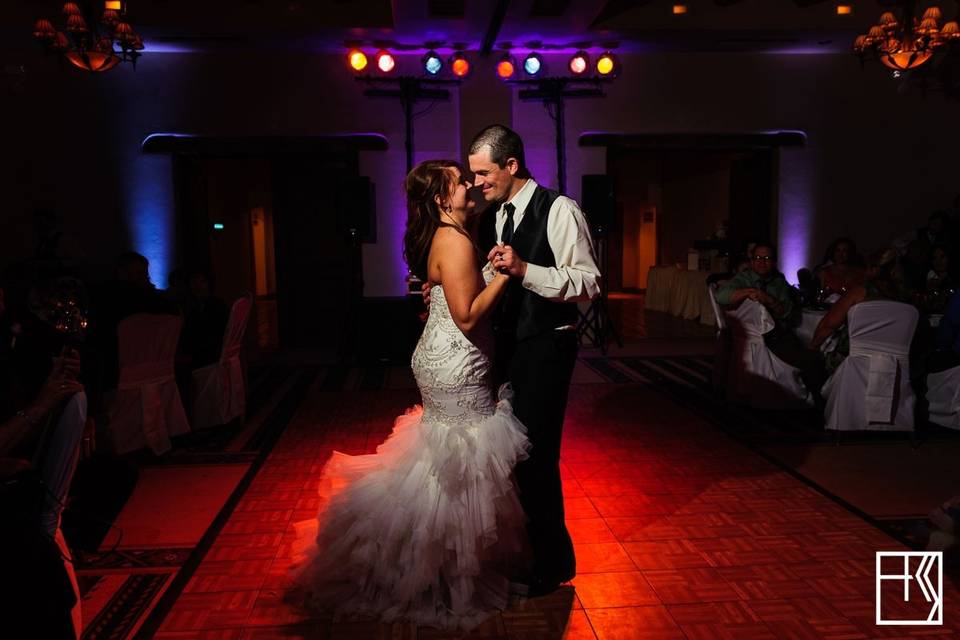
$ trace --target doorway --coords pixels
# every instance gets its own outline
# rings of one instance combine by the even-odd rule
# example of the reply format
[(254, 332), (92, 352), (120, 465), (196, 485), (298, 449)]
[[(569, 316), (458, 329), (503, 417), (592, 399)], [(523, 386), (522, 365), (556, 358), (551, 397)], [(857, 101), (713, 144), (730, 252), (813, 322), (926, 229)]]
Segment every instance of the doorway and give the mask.
[[(739, 250), (749, 242), (770, 237), (775, 231), (774, 151), (770, 149), (738, 150), (690, 149), (637, 149), (627, 147), (608, 150), (608, 172), (614, 179), (618, 218), (611, 242), (609, 278), (612, 291), (643, 291), (646, 287), (647, 274), (651, 266), (672, 265), (688, 268), (688, 253), (713, 241), (722, 257)], [(707, 270), (723, 270), (725, 262), (719, 261), (702, 263), (694, 260), (691, 267)]]

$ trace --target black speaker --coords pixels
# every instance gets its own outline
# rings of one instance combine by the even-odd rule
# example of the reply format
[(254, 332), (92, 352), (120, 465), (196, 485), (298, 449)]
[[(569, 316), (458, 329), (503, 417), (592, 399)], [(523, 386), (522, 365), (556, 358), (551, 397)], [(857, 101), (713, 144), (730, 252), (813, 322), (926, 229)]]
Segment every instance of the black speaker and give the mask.
[(595, 234), (603, 235), (611, 231), (616, 219), (615, 213), (616, 209), (613, 178), (605, 174), (587, 174), (582, 176), (581, 191), (582, 200), (581, 204), (588, 223)]
[(349, 234), (354, 231), (363, 243), (376, 243), (376, 211), (374, 186), (369, 177), (344, 178), (339, 182), (335, 193), (334, 204), (336, 209), (337, 223), (337, 230), (342, 233)]

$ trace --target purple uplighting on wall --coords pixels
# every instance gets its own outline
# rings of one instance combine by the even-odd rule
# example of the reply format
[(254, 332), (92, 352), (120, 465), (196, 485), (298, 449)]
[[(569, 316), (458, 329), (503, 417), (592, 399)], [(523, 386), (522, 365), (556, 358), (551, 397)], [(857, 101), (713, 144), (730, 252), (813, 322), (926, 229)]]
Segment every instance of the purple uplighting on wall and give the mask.
[(814, 182), (814, 173), (809, 151), (805, 147), (796, 149), (781, 149), (780, 155), (778, 244), (779, 248), (779, 267), (790, 283), (797, 284), (797, 272), (800, 268), (811, 266), (810, 246), (812, 233), (812, 226), (815, 215), (813, 202)]

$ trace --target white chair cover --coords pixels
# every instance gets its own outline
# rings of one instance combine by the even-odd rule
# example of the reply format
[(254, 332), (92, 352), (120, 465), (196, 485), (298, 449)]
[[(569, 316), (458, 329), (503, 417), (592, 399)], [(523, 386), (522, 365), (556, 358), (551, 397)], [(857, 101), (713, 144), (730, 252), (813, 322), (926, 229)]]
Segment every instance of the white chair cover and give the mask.
[(708, 292), (710, 304), (715, 318), (718, 334), (726, 328), (726, 321), (722, 310), (716, 299), (717, 284), (713, 283), (713, 284), (708, 285)]
[(724, 313), (716, 299), (717, 284), (709, 284), (708, 289), (710, 304), (713, 311), (717, 328), (712, 381), (713, 392), (721, 398), (725, 392), (730, 362), (731, 341)]
[(225, 331), (221, 356), (218, 362), (195, 370), (192, 374), (192, 393), (193, 399), (192, 422), (194, 429), (198, 429), (225, 424), (236, 418), (244, 416), (246, 392), (240, 354), (244, 336), (252, 305), (252, 296), (248, 294), (234, 302)]
[(910, 383), (909, 370), (909, 349), (919, 316), (917, 309), (907, 304), (889, 301), (870, 301), (855, 305), (848, 311), (848, 326), (850, 345), (850, 353), (824, 385), (822, 392), (826, 401), (825, 416), (827, 429), (844, 430), (912, 431), (914, 427), (914, 413), (915, 397)]
[(727, 311), (725, 317), (731, 333), (732, 349), (727, 378), (727, 391), (728, 399), (745, 402), (754, 408), (783, 409), (812, 404), (812, 397), (801, 382), (799, 369), (787, 364), (770, 351), (764, 342), (763, 335), (775, 328), (775, 322), (763, 304), (750, 300), (744, 300), (735, 310)]
[(927, 380), (927, 392), (926, 396), (929, 404), (929, 418), (931, 422), (954, 429), (960, 429), (960, 366), (940, 372), (929, 374)]
[(190, 429), (174, 377), (174, 359), (182, 322), (181, 318), (171, 315), (136, 314), (121, 321), (118, 327), (118, 351), (120, 374), (117, 390), (107, 400), (107, 423), (104, 430), (109, 443), (115, 453), (125, 453), (149, 446), (158, 456), (171, 448), (170, 437), (187, 433)]

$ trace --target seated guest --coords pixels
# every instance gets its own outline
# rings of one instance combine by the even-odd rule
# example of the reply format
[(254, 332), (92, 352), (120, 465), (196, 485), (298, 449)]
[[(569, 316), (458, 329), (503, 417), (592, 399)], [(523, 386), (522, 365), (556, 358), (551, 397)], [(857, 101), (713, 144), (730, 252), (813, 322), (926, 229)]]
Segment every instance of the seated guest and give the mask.
[(943, 291), (955, 288), (955, 282), (952, 275), (950, 256), (948, 249), (945, 245), (938, 245), (933, 248), (931, 256), (931, 267), (927, 275), (927, 292), (936, 292)]
[(816, 268), (814, 274), (819, 281), (821, 289), (835, 293), (842, 293), (857, 285), (862, 284), (864, 277), (864, 270), (854, 241), (848, 237), (842, 237), (833, 241), (828, 248), (824, 262)]
[(167, 299), (177, 306), (181, 315), (186, 317), (188, 314), (193, 302), (188, 281), (188, 274), (183, 268), (177, 267), (168, 274), (168, 287), (163, 293)]
[[(883, 300), (904, 301), (907, 294), (897, 253), (894, 249), (888, 248), (874, 253), (869, 257), (866, 275), (864, 283), (849, 290), (833, 305), (817, 326), (810, 344), (810, 349), (819, 349), (832, 334), (845, 325), (849, 310), (855, 305), (866, 301)], [(849, 342), (845, 332), (838, 342), (838, 347), (827, 359), (827, 368), (831, 373), (848, 354)]]
[(950, 232), (948, 228), (949, 222), (949, 214), (945, 211), (935, 211), (930, 215), (926, 226), (906, 234), (895, 239), (892, 244), (901, 256), (905, 255), (910, 244), (914, 242), (918, 242), (925, 246), (928, 252), (934, 245), (948, 244)]
[(948, 301), (944, 315), (937, 328), (935, 339), (935, 349), (927, 361), (928, 372), (938, 372), (960, 366), (960, 291), (952, 295)]
[(156, 289), (150, 280), (148, 268), (149, 264), (145, 257), (135, 252), (128, 252), (119, 256), (116, 265), (116, 278), (112, 281), (91, 289), (93, 317), (89, 340), (98, 353), (102, 369), (102, 387), (104, 391), (115, 388), (119, 377), (118, 344), (117, 332), (119, 323), (128, 316), (140, 313), (179, 315), (177, 306)]
[(735, 276), (718, 290), (716, 297), (719, 305), (734, 308), (746, 300), (753, 300), (765, 306), (776, 323), (776, 327), (764, 335), (764, 343), (776, 356), (788, 364), (800, 369), (803, 381), (808, 390), (818, 399), (820, 388), (825, 380), (823, 362), (819, 353), (805, 348), (792, 330), (796, 323), (797, 306), (794, 299), (795, 291), (776, 268), (775, 248), (770, 242), (760, 242), (755, 245), (751, 261), (751, 267)]
[(800, 294), (801, 304), (804, 306), (809, 306), (819, 302), (820, 282), (814, 276), (812, 271), (808, 268), (802, 268), (797, 271), (798, 286), (798, 290)]
[(71, 561), (59, 530), (60, 518), (82, 447), (92, 447), (91, 434), (85, 434), (86, 398), (78, 378), (80, 364), (75, 351), (65, 350), (54, 361), (45, 382), (35, 394), (28, 391), (11, 353), (11, 342), (0, 305), (0, 326), (5, 327), (0, 345), (0, 482), (4, 488), (0, 495), (0, 509), (3, 525), (0, 529), (0, 563), (4, 568), (5, 583), (9, 586), (0, 598), (0, 618), (6, 631), (16, 636), (54, 638), (77, 637), (80, 629), (78, 591), (66, 564)]
[(189, 278), (189, 285), (191, 297), (191, 305), (185, 320), (180, 343), (182, 351), (191, 357), (191, 367), (195, 369), (218, 361), (221, 354), (224, 333), (229, 315), (229, 309), (226, 303), (212, 293), (212, 278), (206, 271), (194, 271)]

